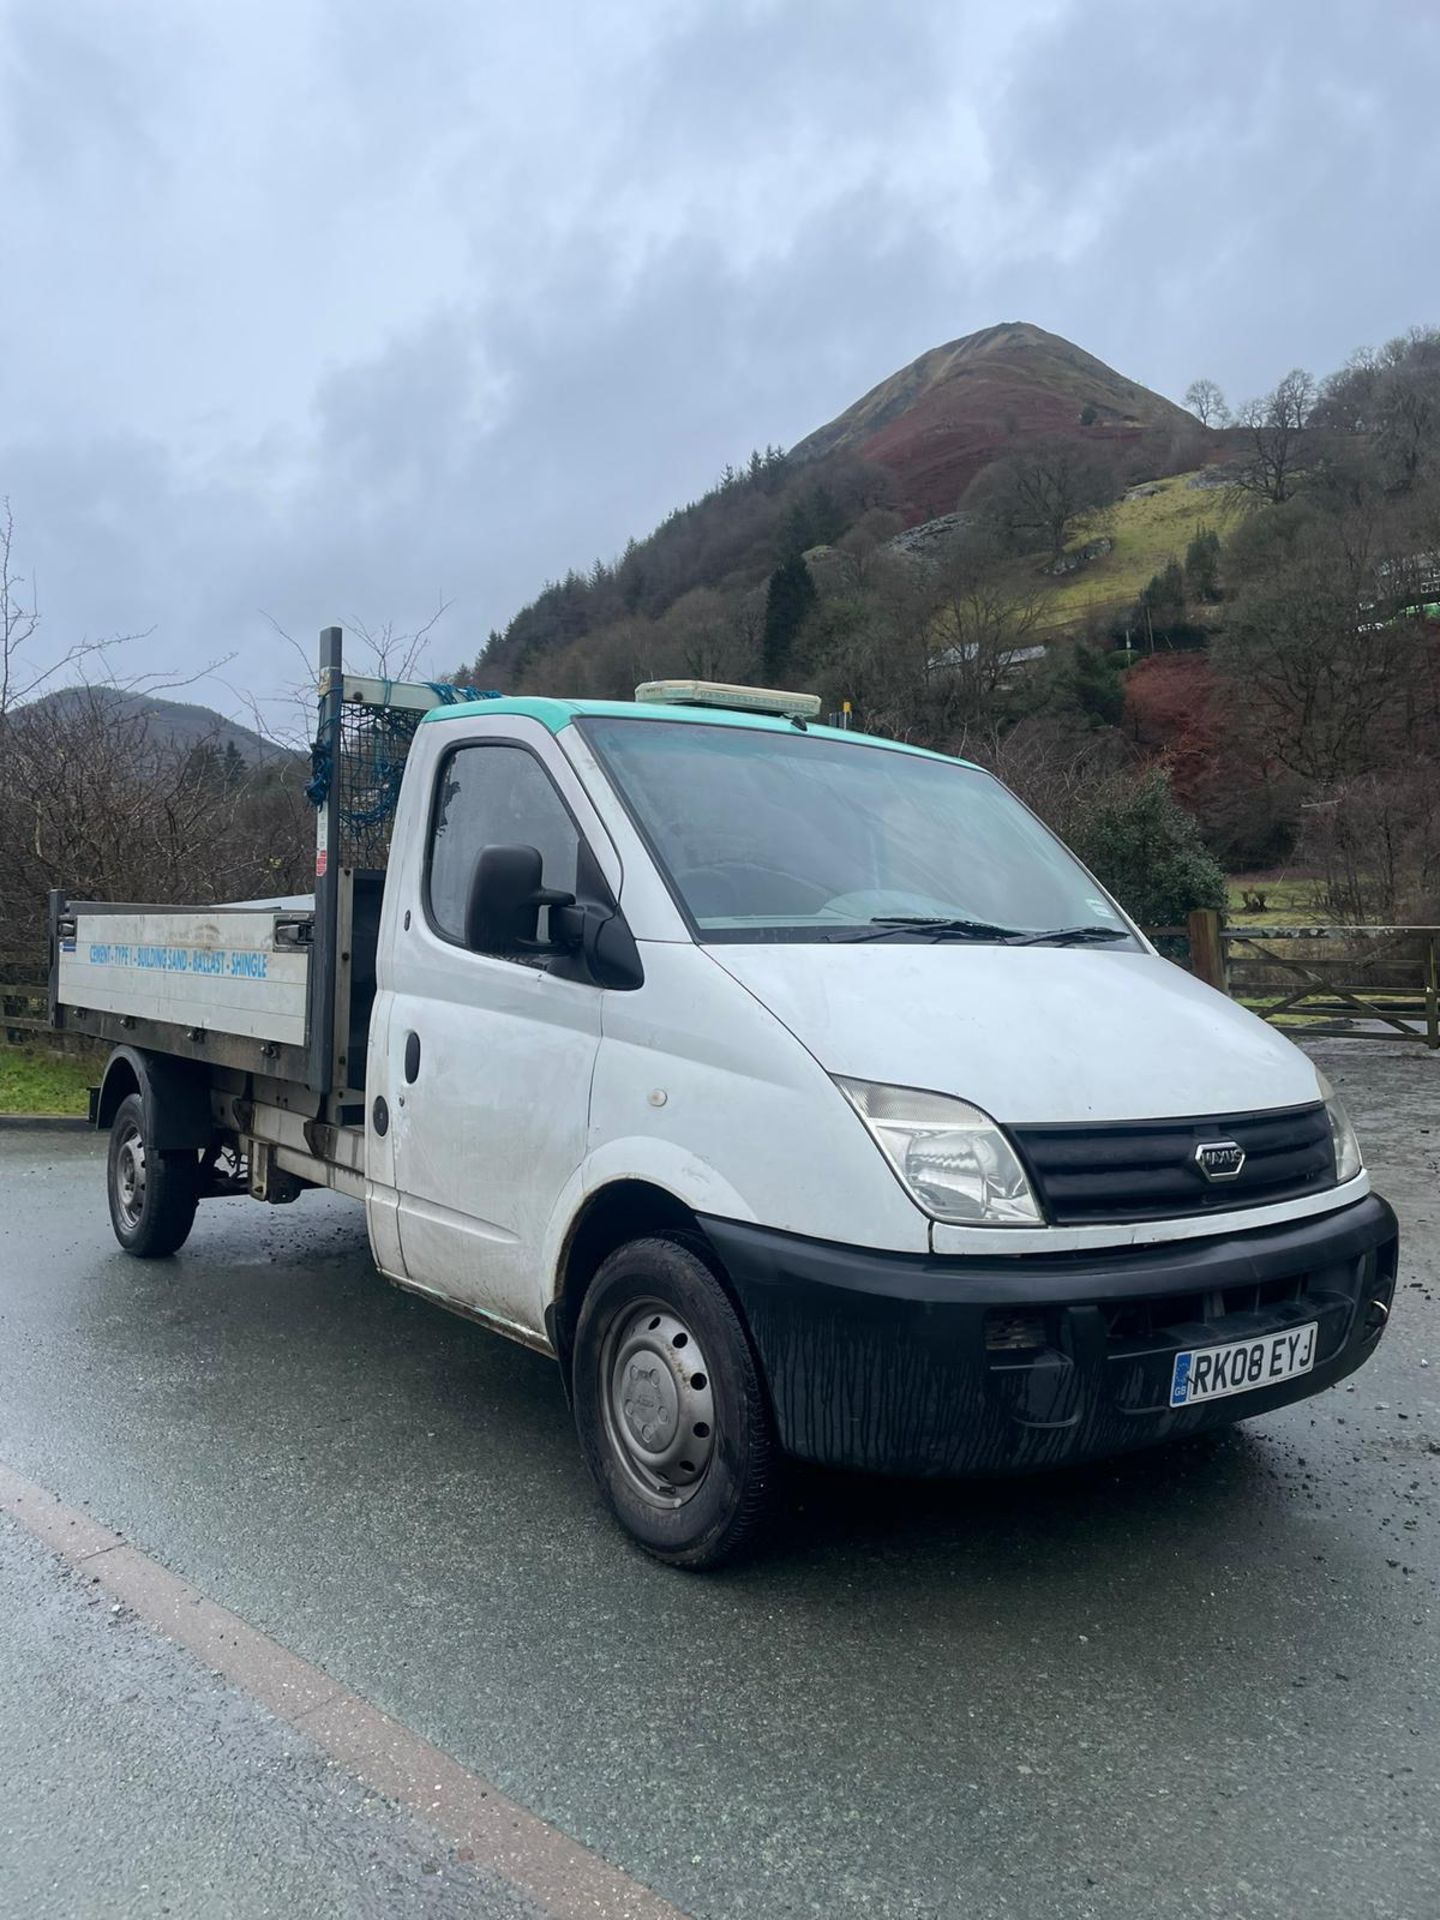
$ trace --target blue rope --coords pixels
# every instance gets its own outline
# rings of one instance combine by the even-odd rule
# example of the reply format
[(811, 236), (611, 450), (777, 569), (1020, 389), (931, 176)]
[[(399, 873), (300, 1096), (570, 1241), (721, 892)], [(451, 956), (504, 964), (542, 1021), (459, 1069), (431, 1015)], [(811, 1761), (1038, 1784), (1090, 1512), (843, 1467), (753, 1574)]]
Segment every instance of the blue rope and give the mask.
[(328, 744), (323, 738), (317, 737), (310, 745), (312, 776), (305, 788), (305, 796), (316, 809), (325, 804), (329, 794), (333, 775), (332, 758)]
[(442, 705), (451, 705), (471, 701), (495, 699), (503, 697), (499, 690), (478, 690), (472, 687), (440, 682), (422, 682), (428, 689), (434, 692)]

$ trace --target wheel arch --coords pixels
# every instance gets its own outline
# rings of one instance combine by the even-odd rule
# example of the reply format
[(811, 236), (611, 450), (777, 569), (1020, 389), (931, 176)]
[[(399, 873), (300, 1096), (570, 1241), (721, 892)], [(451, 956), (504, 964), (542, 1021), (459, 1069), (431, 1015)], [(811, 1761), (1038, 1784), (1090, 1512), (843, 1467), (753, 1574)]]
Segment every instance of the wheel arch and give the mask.
[(124, 1045), (114, 1050), (106, 1066), (96, 1104), (95, 1123), (98, 1129), (108, 1129), (125, 1097), (139, 1093), (144, 1106), (146, 1142), (160, 1152), (203, 1149), (209, 1145), (215, 1132), (210, 1107), (209, 1075), (204, 1065)]
[(546, 1330), (560, 1363), (567, 1395), (570, 1391), (574, 1337), (586, 1291), (606, 1257), (624, 1243), (654, 1233), (681, 1233), (701, 1244), (707, 1261), (724, 1283), (724, 1267), (691, 1207), (669, 1190), (641, 1177), (616, 1178), (590, 1193), (571, 1224), (557, 1264), (554, 1294), (545, 1311)]

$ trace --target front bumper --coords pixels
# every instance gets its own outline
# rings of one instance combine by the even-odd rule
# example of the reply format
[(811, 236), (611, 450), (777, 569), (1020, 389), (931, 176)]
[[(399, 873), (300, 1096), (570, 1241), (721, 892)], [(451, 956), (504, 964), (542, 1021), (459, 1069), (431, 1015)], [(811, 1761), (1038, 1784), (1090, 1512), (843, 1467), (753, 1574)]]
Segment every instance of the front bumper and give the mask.
[[(1389, 1204), (1372, 1195), (1336, 1212), (1226, 1236), (1077, 1254), (959, 1257), (908, 1255), (831, 1244), (711, 1217), (701, 1221), (731, 1279), (765, 1373), (783, 1447), (792, 1455), (826, 1464), (898, 1474), (953, 1475), (1024, 1472), (1104, 1456), (1221, 1426), (1316, 1393), (1360, 1366), (1379, 1342), (1393, 1297), (1399, 1236)], [(1175, 1410), (1167, 1403), (1176, 1352), (1275, 1332), (1311, 1320), (1318, 1322), (1315, 1367), (1298, 1379)]]

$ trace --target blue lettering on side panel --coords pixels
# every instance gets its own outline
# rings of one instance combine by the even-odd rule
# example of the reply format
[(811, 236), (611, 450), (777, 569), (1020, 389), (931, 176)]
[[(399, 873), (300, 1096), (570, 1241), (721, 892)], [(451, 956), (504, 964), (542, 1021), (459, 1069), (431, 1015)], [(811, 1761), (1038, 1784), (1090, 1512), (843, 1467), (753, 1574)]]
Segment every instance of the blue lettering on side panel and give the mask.
[(91, 965), (153, 971), (173, 972), (204, 976), (262, 980), (268, 979), (268, 953), (260, 950), (205, 950), (186, 947), (93, 942), (88, 945), (87, 959)]

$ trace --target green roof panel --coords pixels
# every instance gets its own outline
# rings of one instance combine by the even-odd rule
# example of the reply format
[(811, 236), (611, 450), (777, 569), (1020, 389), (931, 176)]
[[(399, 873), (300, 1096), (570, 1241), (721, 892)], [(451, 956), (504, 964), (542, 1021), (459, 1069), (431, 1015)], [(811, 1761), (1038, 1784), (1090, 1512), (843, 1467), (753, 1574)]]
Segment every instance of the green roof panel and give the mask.
[[(534, 696), (504, 696), (437, 707), (424, 714), (424, 725), (473, 718), (521, 717), (535, 720), (556, 735), (577, 720), (589, 717), (677, 721), (700, 725), (738, 727), (786, 734), (796, 730), (788, 718), (713, 707), (591, 700), (573, 700)], [(899, 741), (807, 722), (804, 731), (827, 739), (884, 748), (938, 760), (952, 760), (956, 758)]]

